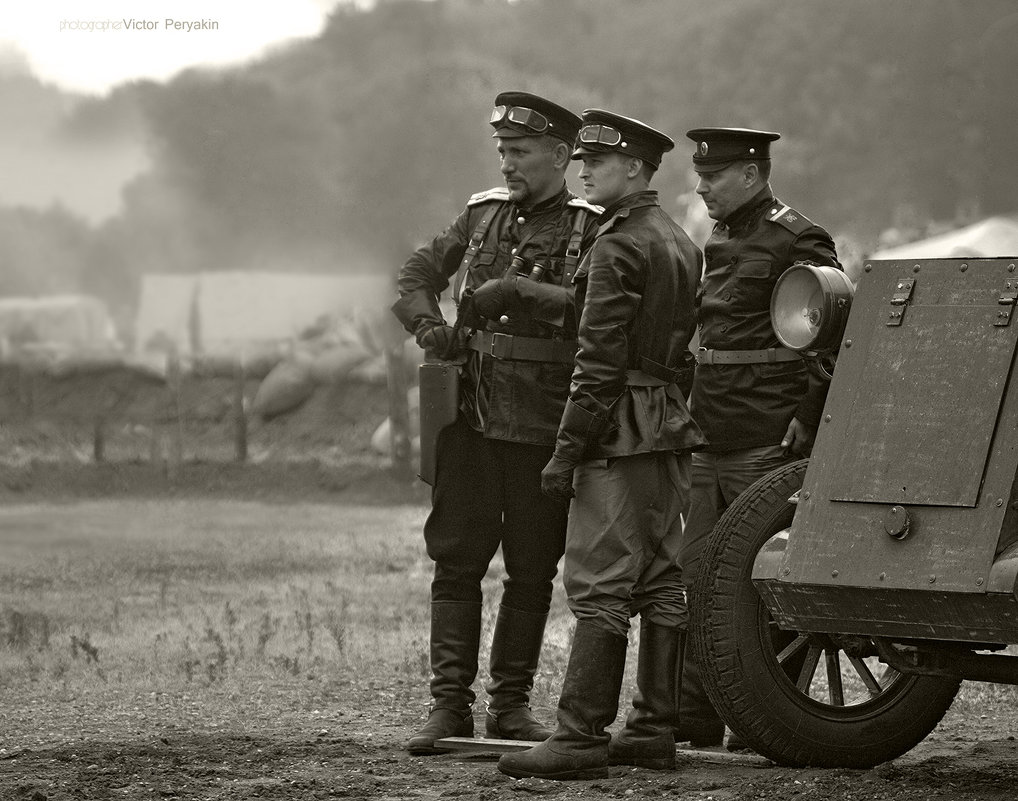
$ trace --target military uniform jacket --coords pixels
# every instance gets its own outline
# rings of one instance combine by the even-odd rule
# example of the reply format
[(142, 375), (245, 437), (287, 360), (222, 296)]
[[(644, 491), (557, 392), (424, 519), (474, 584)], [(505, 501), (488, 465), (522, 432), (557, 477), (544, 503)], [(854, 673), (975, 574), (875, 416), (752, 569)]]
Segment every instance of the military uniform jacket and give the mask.
[[(773, 197), (767, 188), (724, 221), (716, 225), (704, 248), (705, 272), (697, 302), (700, 348), (724, 350), (753, 350), (781, 347), (770, 321), (770, 300), (776, 281), (793, 263), (800, 261), (840, 268), (833, 241), (828, 232)], [(710, 451), (721, 451), (780, 444), (793, 416), (812, 429), (819, 424), (828, 385), (810, 376), (801, 360), (785, 362), (745, 364), (698, 364), (691, 399), (692, 414), (707, 437)]]
[(584, 257), (575, 278), (575, 305), (580, 312), (579, 345), (567, 406), (556, 445), (556, 455), (573, 462), (659, 451), (695, 449), (705, 441), (687, 409), (684, 394), (676, 383), (689, 367), (689, 343), (695, 328), (694, 303), (701, 270), (702, 254), (678, 225), (661, 209), (656, 192), (647, 190), (622, 198), (600, 216), (596, 240)]
[[(508, 275), (515, 255), (524, 259), (527, 271), (536, 263), (546, 268), (540, 282), (525, 278), (517, 280), (517, 306), (508, 312), (509, 322), (487, 321), (487, 331), (517, 336), (575, 342), (576, 331), (571, 275), (566, 275), (566, 252), (577, 216), (581, 214), (581, 251), (592, 243), (600, 210), (571, 194), (565, 186), (557, 195), (528, 210), (509, 201), (507, 190), (498, 188), (473, 195), (464, 209), (448, 229), (412, 254), (399, 272), (398, 283), (401, 310), (396, 314), (412, 333), (422, 321), (445, 323), (437, 299), (454, 282), (462, 281), (460, 292), (478, 287), (487, 280)], [(555, 362), (514, 360), (468, 350), (461, 380), (460, 407), (472, 427), (491, 438), (552, 446), (567, 396), (572, 366), (567, 360)], [(483, 240), (471, 257), (467, 250), (483, 218), (488, 220)], [(455, 277), (466, 257), (469, 266), (459, 279)]]

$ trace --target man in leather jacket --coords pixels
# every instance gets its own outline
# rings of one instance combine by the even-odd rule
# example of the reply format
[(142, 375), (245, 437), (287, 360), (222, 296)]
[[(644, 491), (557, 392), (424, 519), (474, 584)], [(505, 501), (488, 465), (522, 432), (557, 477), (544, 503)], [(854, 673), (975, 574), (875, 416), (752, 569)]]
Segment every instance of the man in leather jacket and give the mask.
[[(502, 755), (498, 769), (511, 776), (559, 779), (606, 777), (609, 763), (664, 769), (674, 767), (675, 686), (683, 649), (685, 598), (677, 556), (690, 479), (690, 452), (704, 441), (686, 406), (695, 296), (701, 270), (701, 254), (683, 230), (663, 211), (649, 181), (673, 140), (637, 120), (601, 110), (586, 110), (573, 158), (584, 161), (579, 174), (588, 200), (605, 206), (595, 241), (575, 275), (579, 346), (566, 407), (560, 424), (554, 455), (542, 473), (542, 485), (548, 495), (573, 498), (567, 534), (564, 579), (569, 605), (577, 620), (568, 666), (558, 704), (558, 728), (550, 738), (529, 750)], [(604, 730), (616, 717), (626, 658), (631, 616), (641, 615), (636, 695), (624, 729), (613, 739)]]
[[(558, 562), (564, 550), (567, 503), (541, 495), (540, 471), (551, 455), (568, 388), (577, 341), (571, 282), (582, 252), (592, 241), (598, 211), (567, 191), (565, 172), (579, 123), (577, 115), (541, 97), (519, 91), (498, 94), (491, 120), (506, 186), (475, 194), (448, 229), (412, 254), (399, 272), (395, 315), (430, 354), (462, 360), (458, 418), (439, 432), (431, 510), (423, 530), (428, 554), (436, 565), (431, 590), (430, 639), (433, 705), (426, 725), (409, 739), (408, 750), (415, 755), (444, 751), (435, 741), (450, 736), (473, 736), (472, 685), (477, 673), (482, 611), (481, 581), (500, 545), (506, 576), (491, 646), (489, 696), (485, 727), (488, 737), (537, 741), (552, 733), (530, 712), (529, 703)], [(443, 318), (437, 299), (450, 287), (466, 325), (456, 328)]]
[[(705, 247), (705, 271), (697, 305), (699, 332), (698, 362), (691, 398), (692, 413), (708, 440), (708, 447), (694, 455), (691, 503), (680, 557), (686, 585), (692, 589), (703, 549), (716, 522), (740, 492), (772, 469), (809, 454), (826, 397), (827, 384), (811, 376), (796, 353), (781, 347), (770, 322), (771, 293), (779, 276), (797, 261), (840, 268), (830, 233), (774, 197), (769, 183), (771, 143), (780, 137), (777, 133), (737, 128), (699, 128), (686, 133), (696, 145), (692, 163), (699, 177), (696, 189), (716, 223)], [(676, 739), (702, 748), (722, 744), (725, 727), (707, 698), (695, 660), (687, 657), (683, 674), (680, 704), (682, 719), (676, 723)], [(728, 747), (736, 751), (739, 740), (733, 733)], [(706, 601), (690, 596), (690, 605)]]

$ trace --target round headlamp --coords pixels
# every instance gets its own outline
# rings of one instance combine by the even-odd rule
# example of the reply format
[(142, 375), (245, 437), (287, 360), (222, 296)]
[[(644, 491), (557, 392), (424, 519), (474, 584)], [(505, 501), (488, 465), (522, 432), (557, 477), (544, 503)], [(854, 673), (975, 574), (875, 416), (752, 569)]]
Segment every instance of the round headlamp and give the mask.
[(840, 269), (797, 262), (778, 278), (771, 296), (771, 322), (777, 338), (784, 346), (799, 352), (829, 352), (837, 349), (846, 326), (854, 290), (851, 280)]

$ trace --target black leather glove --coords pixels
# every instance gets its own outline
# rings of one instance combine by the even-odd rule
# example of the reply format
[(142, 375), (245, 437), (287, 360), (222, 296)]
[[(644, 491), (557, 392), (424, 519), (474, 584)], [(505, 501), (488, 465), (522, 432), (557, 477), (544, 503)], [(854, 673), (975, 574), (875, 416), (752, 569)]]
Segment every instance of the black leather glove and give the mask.
[(450, 325), (438, 324), (427, 328), (417, 335), (417, 344), (426, 351), (438, 357), (442, 357), (454, 355), (450, 351), (456, 338), (454, 330)]
[(568, 501), (574, 497), (573, 480), (574, 464), (553, 455), (541, 473), (541, 485), (542, 493), (549, 497)]
[(479, 316), (489, 320), (496, 320), (508, 310), (511, 299), (515, 296), (516, 289), (515, 284), (517, 276), (495, 279), (489, 279), (474, 291), (472, 302), (473, 311)]

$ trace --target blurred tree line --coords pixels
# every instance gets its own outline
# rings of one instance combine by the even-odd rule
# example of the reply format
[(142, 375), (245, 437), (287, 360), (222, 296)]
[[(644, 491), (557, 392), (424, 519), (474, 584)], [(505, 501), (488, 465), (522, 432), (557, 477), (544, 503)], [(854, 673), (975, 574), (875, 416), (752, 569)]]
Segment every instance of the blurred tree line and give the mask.
[(1011, 84), (1018, 65), (1018, 9), (1012, 0), (929, 0), (892, 3), (878, 0), (387, 0), (368, 12), (340, 6), (320, 36), (273, 52), (255, 64), (227, 71), (188, 70), (166, 85), (139, 81), (73, 107), (66, 122), (71, 131), (132, 111), (145, 135), (152, 165), (122, 189), (122, 212), (95, 227), (59, 206), (43, 212), (0, 206), (0, 294), (89, 290), (120, 306), (133, 304), (139, 274), (243, 268), (306, 271), (395, 271), (410, 249), (446, 226), (472, 192), (502, 183), (487, 120), (494, 95), (505, 89), (534, 90), (575, 109), (604, 106), (642, 119), (671, 134), (678, 145), (654, 179), (666, 208), (681, 221), (695, 204), (687, 128), (728, 124), (781, 131), (772, 181), (778, 196), (865, 251), (889, 228), (921, 230), (932, 221), (968, 222), (985, 214), (1018, 212), (1013, 190), (1018, 165), (1018, 105)]

